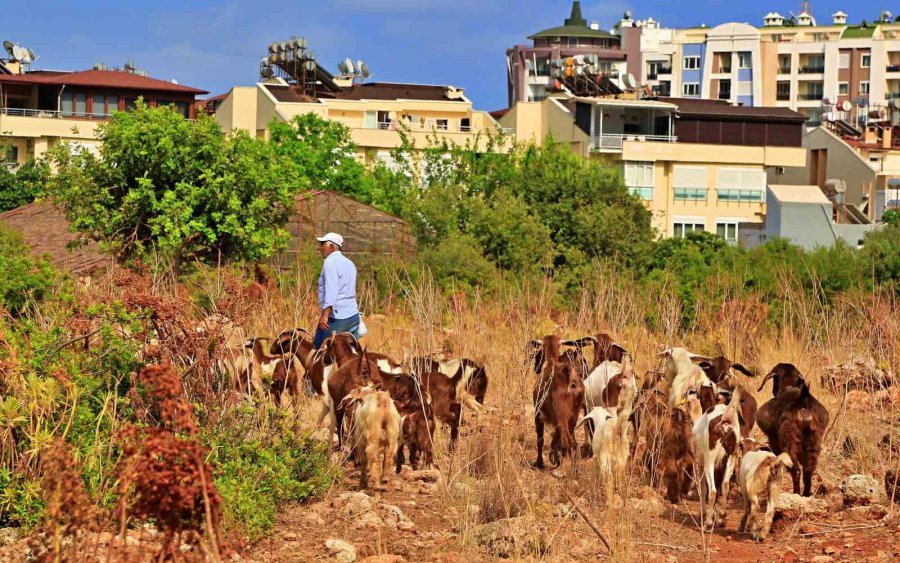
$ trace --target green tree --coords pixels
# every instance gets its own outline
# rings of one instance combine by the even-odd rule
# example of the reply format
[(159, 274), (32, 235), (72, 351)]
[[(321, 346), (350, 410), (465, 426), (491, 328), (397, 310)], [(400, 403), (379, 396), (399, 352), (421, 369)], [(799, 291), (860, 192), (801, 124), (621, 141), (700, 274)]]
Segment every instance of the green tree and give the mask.
[[(49, 174), (49, 167), (44, 159), (32, 159), (13, 170), (0, 165), (0, 212), (7, 211), (31, 202), (42, 194)], [(4, 147), (0, 145), (0, 152)]]
[(293, 196), (305, 186), (274, 150), (274, 146), (262, 139), (253, 139), (241, 131), (225, 137), (213, 117), (202, 115), (194, 122), (186, 120), (171, 108), (147, 108), (140, 100), (134, 111), (115, 113), (110, 121), (99, 126), (98, 137), (102, 143), (98, 157), (86, 151), (74, 152), (66, 145), (60, 145), (50, 155), (59, 172), (51, 179), (49, 190), (63, 204), (73, 228), (84, 237), (99, 241), (121, 259), (142, 258), (153, 252), (169, 262), (176, 277), (185, 260), (195, 259), (208, 263), (241, 259), (255, 261), (268, 257), (284, 244), (288, 236), (282, 227), (293, 208)]
[(273, 120), (269, 125), (271, 140), (278, 158), (291, 167), (293, 181), (307, 183), (309, 188), (314, 190), (325, 189), (343, 193), (367, 203), (372, 202), (371, 181), (364, 167), (355, 157), (357, 147), (351, 139), (349, 129), (339, 122), (323, 119), (311, 113), (295, 116), (288, 122)]

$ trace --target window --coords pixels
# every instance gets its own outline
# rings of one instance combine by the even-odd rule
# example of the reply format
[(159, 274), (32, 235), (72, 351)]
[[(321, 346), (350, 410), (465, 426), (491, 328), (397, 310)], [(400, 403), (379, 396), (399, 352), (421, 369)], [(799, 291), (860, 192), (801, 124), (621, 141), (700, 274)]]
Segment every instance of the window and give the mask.
[(708, 173), (706, 167), (694, 167), (676, 166), (674, 169), (673, 187), (675, 200), (703, 201), (707, 200)]
[(775, 168), (775, 174), (778, 175), (783, 175), (787, 172), (784, 166), (778, 166), (776, 167)]
[(736, 245), (738, 238), (738, 222), (734, 221), (717, 221), (716, 229), (717, 235), (725, 239), (729, 245)]
[(106, 99), (107, 103), (107, 114), (111, 114), (115, 111), (118, 111), (119, 107), (119, 97), (114, 95), (107, 95)]
[(685, 56), (683, 59), (683, 70), (696, 70), (700, 68), (700, 56)]
[(94, 93), (92, 101), (92, 116), (97, 117), (105, 117), (105, 95)]
[(684, 83), (682, 86), (682, 96), (700, 96), (700, 87), (699, 83), (693, 82), (691, 83)]
[(844, 95), (849, 95), (849, 84), (846, 82), (839, 82), (838, 85), (838, 94), (839, 96)]
[(839, 55), (839, 64), (838, 69), (846, 69), (850, 67), (850, 52), (841, 52)]
[(137, 98), (126, 98), (125, 101), (125, 109), (126, 111), (130, 111), (135, 109), (137, 104)]
[(83, 92), (74, 92), (75, 112), (75, 116), (87, 116), (87, 93)]
[(369, 129), (376, 129), (378, 125), (377, 116), (377, 111), (366, 111), (364, 119), (364, 128)]
[(688, 233), (693, 232), (701, 232), (705, 230), (705, 226), (702, 219), (696, 218), (698, 219), (678, 219), (673, 224), (673, 238), (685, 238)]
[(723, 202), (733, 201), (754, 202), (763, 202), (766, 179), (764, 170), (737, 168), (720, 168), (718, 172), (717, 199)]
[(776, 88), (776, 99), (780, 101), (785, 101), (790, 100), (790, 87), (791, 85), (789, 81), (778, 81)]
[(868, 95), (869, 93), (869, 89), (870, 85), (869, 81), (861, 81), (859, 84), (859, 94), (862, 95)]
[(719, 80), (719, 88), (718, 99), (723, 100), (730, 100), (731, 96), (731, 80)]
[(660, 72), (660, 69), (663, 63), (659, 61), (653, 61), (648, 63), (648, 79), (655, 79)]
[(738, 54), (738, 69), (748, 69), (752, 68), (752, 58), (751, 53), (747, 52), (742, 52)]
[(19, 146), (11, 145), (7, 147), (5, 155), (5, 160), (4, 164), (8, 167), (13, 167), (18, 164)]
[(64, 91), (61, 95), (60, 100), (60, 111), (63, 116), (71, 116), (73, 112), (74, 108), (73, 99), (73, 93)]
[(871, 64), (871, 54), (865, 53), (861, 55), (860, 60), (860, 64), (861, 68), (869, 68)]
[(435, 127), (437, 130), (446, 131), (449, 129), (449, 123), (447, 119), (436, 119), (435, 122)]
[(641, 199), (648, 200), (653, 199), (654, 171), (654, 162), (624, 162), (624, 175), (625, 183), (631, 194), (636, 195)]

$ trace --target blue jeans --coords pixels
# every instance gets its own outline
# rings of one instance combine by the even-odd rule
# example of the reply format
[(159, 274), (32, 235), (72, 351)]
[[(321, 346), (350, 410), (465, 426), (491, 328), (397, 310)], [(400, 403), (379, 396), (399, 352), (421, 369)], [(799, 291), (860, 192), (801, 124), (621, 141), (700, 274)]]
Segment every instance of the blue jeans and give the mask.
[(313, 347), (318, 350), (326, 338), (334, 333), (350, 332), (355, 338), (359, 339), (358, 331), (360, 318), (357, 314), (345, 319), (328, 318), (329, 329), (325, 330), (317, 326), (313, 341)]

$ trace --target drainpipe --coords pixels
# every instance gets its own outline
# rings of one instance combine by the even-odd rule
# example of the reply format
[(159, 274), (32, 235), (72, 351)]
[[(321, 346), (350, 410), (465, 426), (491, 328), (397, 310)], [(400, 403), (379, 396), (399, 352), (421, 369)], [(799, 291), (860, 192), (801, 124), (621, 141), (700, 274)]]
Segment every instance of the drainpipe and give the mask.
[(65, 83), (60, 90), (58, 97), (57, 113), (59, 117), (59, 115), (61, 111), (61, 97), (66, 86)]

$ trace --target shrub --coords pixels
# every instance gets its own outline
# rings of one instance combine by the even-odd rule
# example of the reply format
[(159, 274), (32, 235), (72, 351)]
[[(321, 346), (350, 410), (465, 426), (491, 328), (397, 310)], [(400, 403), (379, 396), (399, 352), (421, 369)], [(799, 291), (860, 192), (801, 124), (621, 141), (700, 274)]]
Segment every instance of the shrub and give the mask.
[(32, 259), (28, 254), (28, 249), (17, 232), (0, 225), (0, 305), (14, 315), (21, 315), (30, 303), (41, 301), (49, 292), (54, 285), (56, 276), (49, 262), (43, 259)]

